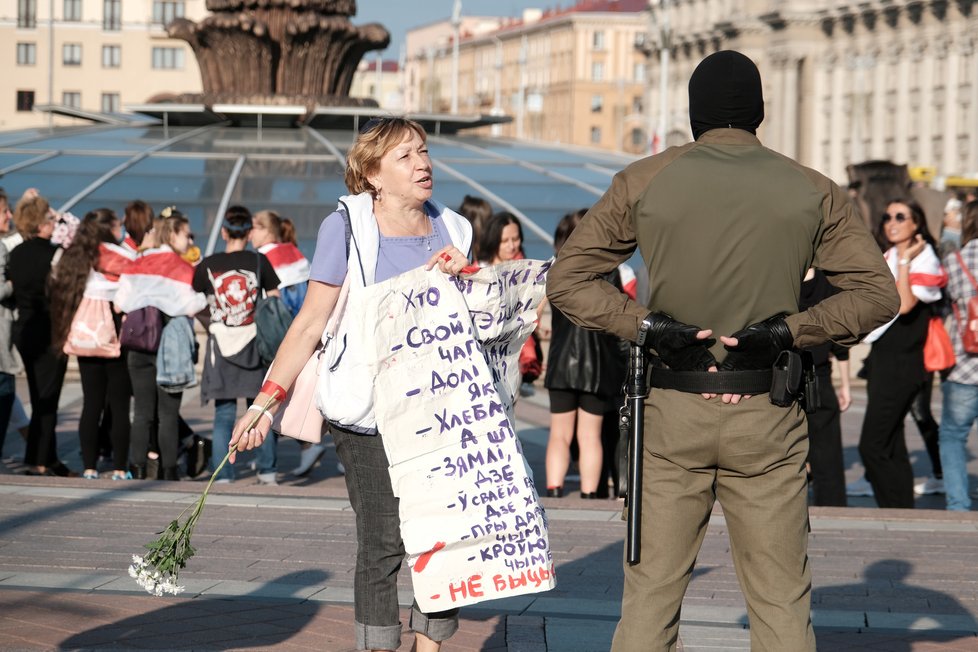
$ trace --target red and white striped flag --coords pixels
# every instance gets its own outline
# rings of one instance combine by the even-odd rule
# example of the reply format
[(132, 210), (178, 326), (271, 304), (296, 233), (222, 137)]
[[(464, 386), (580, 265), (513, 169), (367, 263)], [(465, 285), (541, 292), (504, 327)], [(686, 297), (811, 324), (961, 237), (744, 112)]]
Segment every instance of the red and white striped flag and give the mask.
[(297, 247), (290, 243), (270, 243), (259, 248), (259, 252), (263, 254), (268, 258), (280, 281), (279, 288), (283, 288), (308, 281), (310, 274), (310, 264)]
[(206, 307), (206, 300), (203, 294), (195, 291), (192, 287), (194, 268), (167, 246), (144, 251), (126, 268), (119, 281), (119, 288), (116, 294), (115, 303), (120, 310), (127, 313), (148, 306), (153, 306), (170, 316), (186, 315), (192, 316)]

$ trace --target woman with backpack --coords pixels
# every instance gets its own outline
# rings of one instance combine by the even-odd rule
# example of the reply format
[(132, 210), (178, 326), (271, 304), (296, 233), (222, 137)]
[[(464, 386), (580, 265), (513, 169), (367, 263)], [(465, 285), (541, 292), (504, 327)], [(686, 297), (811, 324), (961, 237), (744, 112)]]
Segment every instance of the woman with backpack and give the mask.
[[(159, 246), (143, 250), (132, 264), (121, 275), (115, 301), (117, 309), (127, 314), (123, 326), (122, 346), (128, 347), (127, 362), (134, 394), (134, 409), (130, 446), (133, 477), (146, 480), (150, 435), (154, 419), (158, 419), (158, 441), (164, 480), (180, 480), (177, 465), (179, 442), (179, 412), (183, 391), (176, 386), (163, 386), (159, 381), (161, 374), (160, 362), (166, 363), (166, 351), (160, 352), (163, 328), (175, 319), (182, 318), (188, 320), (206, 307), (206, 299), (192, 288), (194, 268), (181, 257), (187, 250), (192, 240), (189, 219), (173, 207), (161, 211), (156, 235)], [(194, 347), (191, 330), (186, 346)]]
[[(208, 330), (201, 387), (201, 402), (214, 401), (215, 412), (212, 441), (212, 466), (216, 469), (226, 454), (236, 418), (237, 399), (244, 398), (249, 405), (259, 391), (268, 366), (263, 359), (255, 316), (262, 293), (270, 297), (279, 297), (279, 278), (265, 254), (246, 250), (253, 225), (251, 213), (244, 206), (230, 206), (225, 214), (221, 230), (226, 250), (204, 258), (194, 272), (193, 288), (206, 296), (209, 309)], [(275, 486), (277, 469), (276, 436), (265, 439), (257, 454), (258, 482)], [(232, 482), (235, 476), (232, 464), (226, 464), (219, 473), (217, 482)]]
[(264, 210), (255, 214), (250, 239), (252, 245), (257, 251), (266, 256), (273, 267), (279, 279), (279, 288), (281, 299), (293, 316), (297, 315), (306, 295), (310, 269), (309, 262), (297, 247), (295, 227), (290, 219), (282, 217), (273, 210)]
[(943, 404), (939, 440), (947, 509), (953, 511), (969, 511), (972, 503), (969, 493), (967, 464), (969, 459), (966, 447), (968, 436), (978, 416), (978, 346), (978, 335), (975, 331), (978, 326), (978, 312), (973, 303), (978, 293), (978, 201), (971, 201), (964, 206), (961, 227), (961, 251), (948, 253), (943, 261), (948, 274), (947, 292), (952, 302), (954, 318), (948, 331), (953, 344), (956, 362), (942, 384)]
[[(135, 253), (119, 244), (123, 238), (122, 223), (111, 209), (100, 208), (85, 215), (73, 240), (52, 272), (50, 283), (52, 314), (52, 350), (77, 354), (83, 395), (83, 406), (78, 428), (84, 468), (83, 478), (98, 479), (97, 463), (99, 454), (99, 421), (108, 408), (115, 416), (111, 421), (110, 434), (113, 462), (112, 480), (124, 480), (132, 477), (128, 469), (130, 426), (128, 417), (131, 388), (126, 362), (120, 355), (118, 336), (121, 316), (111, 310), (110, 305), (116, 293), (121, 272), (135, 259)], [(88, 300), (85, 313), (79, 310), (84, 300)]]

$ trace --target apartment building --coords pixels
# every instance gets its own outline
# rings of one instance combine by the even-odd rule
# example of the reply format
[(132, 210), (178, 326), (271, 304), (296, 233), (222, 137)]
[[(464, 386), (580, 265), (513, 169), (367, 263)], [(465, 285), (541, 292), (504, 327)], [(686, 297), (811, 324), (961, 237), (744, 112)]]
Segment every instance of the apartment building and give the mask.
[[(492, 133), (510, 137), (589, 146), (639, 153), (647, 149), (648, 120), (645, 111), (647, 89), (646, 56), (637, 46), (647, 30), (646, 0), (584, 0), (564, 9), (526, 10), (520, 18), (482, 19), (483, 31), (462, 30), (459, 42), (458, 106), (461, 113), (500, 113), (513, 116), (513, 123), (492, 128)], [(407, 32), (406, 101), (408, 110), (444, 112), (451, 107), (452, 44), (453, 30), (448, 21)]]
[[(38, 0), (0, 0), (0, 68), (5, 71), (3, 87), (0, 91), (0, 130), (46, 125), (51, 117), (33, 110), (35, 105), (64, 105), (92, 112), (118, 112), (128, 104), (138, 104), (163, 93), (201, 92), (201, 81), (195, 57), (186, 42), (167, 38), (164, 26), (178, 16), (198, 20), (207, 15), (204, 0)], [(74, 119), (53, 117), (54, 124), (70, 124)]]

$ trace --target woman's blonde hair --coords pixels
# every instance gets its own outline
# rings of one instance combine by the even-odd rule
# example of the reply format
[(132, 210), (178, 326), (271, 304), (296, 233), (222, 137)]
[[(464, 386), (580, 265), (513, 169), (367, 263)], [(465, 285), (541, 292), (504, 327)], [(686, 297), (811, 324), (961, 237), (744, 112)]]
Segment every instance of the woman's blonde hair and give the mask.
[(189, 225), (189, 219), (173, 207), (169, 207), (162, 210), (159, 217), (162, 218), (162, 222), (159, 226), (158, 237), (158, 246), (166, 245), (170, 245), (172, 237), (178, 233), (182, 225)]
[(49, 213), (50, 207), (48, 201), (42, 197), (39, 196), (28, 199), (21, 200), (16, 207), (13, 220), (16, 228), (24, 238), (30, 238), (36, 236), (40, 228), (49, 218)]
[(418, 122), (401, 117), (384, 117), (372, 119), (365, 123), (358, 136), (348, 153), (345, 174), (345, 183), (349, 191), (353, 194), (369, 192), (376, 197), (376, 190), (367, 178), (376, 172), (382, 158), (403, 140), (407, 132), (414, 131), (425, 143), (427, 135), (423, 128)]

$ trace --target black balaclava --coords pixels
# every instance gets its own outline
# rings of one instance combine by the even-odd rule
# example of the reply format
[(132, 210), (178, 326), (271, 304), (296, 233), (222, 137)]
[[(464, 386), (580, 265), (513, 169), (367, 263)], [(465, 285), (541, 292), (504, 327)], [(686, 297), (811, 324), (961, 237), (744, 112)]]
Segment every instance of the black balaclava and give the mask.
[(751, 59), (736, 51), (726, 50), (709, 55), (696, 67), (689, 81), (689, 104), (690, 122), (694, 139), (698, 139), (706, 131), (716, 128), (739, 128), (755, 134), (764, 117), (764, 105), (761, 81), (758, 69)]

